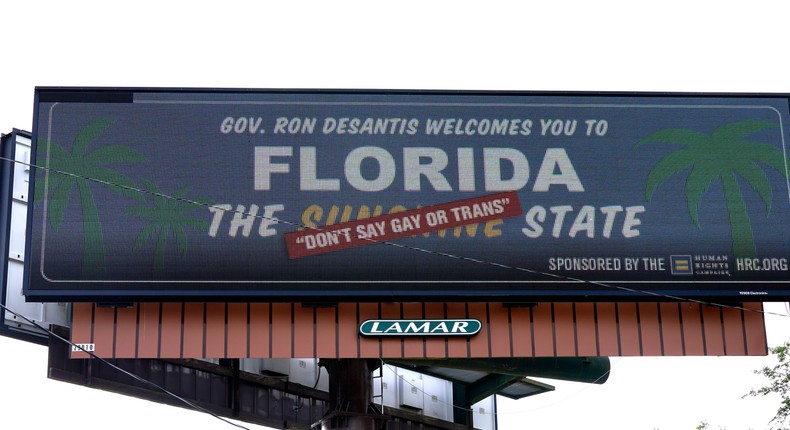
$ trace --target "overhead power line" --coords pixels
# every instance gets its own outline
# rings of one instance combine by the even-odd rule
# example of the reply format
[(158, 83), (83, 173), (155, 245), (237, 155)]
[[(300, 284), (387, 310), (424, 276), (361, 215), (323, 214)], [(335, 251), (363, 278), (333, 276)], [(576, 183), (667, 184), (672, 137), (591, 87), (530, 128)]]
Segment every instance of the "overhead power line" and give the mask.
[(92, 358), (134, 379), (168, 395), (191, 408), (197, 411), (202, 412), (233, 426), (241, 429), (248, 430), (248, 428), (232, 422), (174, 393), (155, 383), (128, 371), (89, 351), (79, 344), (74, 343), (51, 330), (42, 326), (33, 320), (16, 312), (3, 304), (0, 303), (1, 308), (17, 317), (22, 319), (50, 336), (59, 340), (71, 346), (71, 347), (87, 354)]
[[(675, 301), (684, 301), (704, 305), (790, 318), (790, 314), (784, 314), (720, 303), (678, 296), (647, 291), (562, 275), (534, 270), (521, 267), (418, 247), (390, 241), (381, 241), (370, 238), (363, 238), (372, 243), (377, 243), (423, 253), (501, 268), (505, 270), (513, 270), (558, 279), (582, 283)], [(249, 217), (281, 223), (300, 228), (322, 231), (322, 228), (309, 226), (298, 222), (256, 214), (252, 214), (237, 210), (222, 208), (209, 204), (185, 198), (115, 183), (70, 172), (66, 172), (0, 156), (0, 160), (12, 162), (32, 168), (91, 181), (99, 184), (121, 188), (127, 190), (158, 197), (209, 208), (213, 208), (231, 213), (236, 213)], [(202, 412), (240, 429), (248, 428), (232, 422), (156, 384), (123, 369), (68, 340), (0, 303), (3, 309), (24, 320), (53, 337), (87, 354), (91, 357), (123, 373), (172, 397), (193, 409)], [(430, 395), (401, 376), (402, 379), (426, 395)], [(473, 410), (452, 404), (454, 408), (469, 412)], [(598, 379), (608, 375), (608, 371)]]
[[(713, 306), (728, 309), (785, 317), (790, 317), (790, 314), (782, 314), (766, 311), (762, 309), (751, 309), (740, 306), (720, 303), (668, 294), (642, 290), (598, 281), (594, 281), (510, 265), (488, 260), (484, 260), (395, 242), (378, 240), (369, 237), (361, 238), (373, 244), (381, 244), (418, 252), (495, 267), (563, 280), (593, 285), (610, 289), (675, 301), (689, 302), (707, 306)], [(152, 191), (76, 174), (0, 156), (0, 160), (12, 162), (32, 168), (95, 182), (106, 186), (117, 187), (125, 190), (172, 200), (241, 215), (258, 219), (285, 224), (298, 228), (308, 229), (316, 231), (325, 231), (320, 227), (309, 226), (302, 223), (258, 214), (253, 214), (233, 209), (222, 208), (218, 206), (185, 198)]]

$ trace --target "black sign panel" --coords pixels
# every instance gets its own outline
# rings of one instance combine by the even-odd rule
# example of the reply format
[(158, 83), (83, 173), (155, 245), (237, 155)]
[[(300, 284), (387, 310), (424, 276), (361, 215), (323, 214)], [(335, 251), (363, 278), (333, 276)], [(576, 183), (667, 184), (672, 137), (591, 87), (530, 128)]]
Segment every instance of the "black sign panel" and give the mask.
[[(452, 300), (659, 300), (671, 296), (741, 300), (783, 300), (790, 297), (790, 231), (783, 223), (790, 219), (787, 150), (789, 115), (787, 96), (402, 92), (38, 88), (36, 95), (33, 170), (34, 196), (29, 221), (27, 297), (36, 300)], [(287, 243), (286, 234), (299, 236)]]

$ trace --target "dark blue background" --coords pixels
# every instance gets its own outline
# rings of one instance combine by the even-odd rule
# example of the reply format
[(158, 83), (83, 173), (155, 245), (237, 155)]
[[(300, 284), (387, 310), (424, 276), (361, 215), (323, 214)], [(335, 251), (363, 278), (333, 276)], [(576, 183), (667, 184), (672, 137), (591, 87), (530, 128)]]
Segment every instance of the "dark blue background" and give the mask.
[[(618, 296), (629, 293), (599, 285), (581, 284), (574, 278), (627, 285), (640, 289), (696, 291), (702, 295), (718, 295), (745, 288), (733, 281), (780, 281), (780, 286), (762, 285), (761, 289), (786, 289), (787, 272), (753, 272), (732, 277), (720, 276), (677, 277), (668, 272), (560, 272), (560, 278), (548, 276), (550, 257), (661, 257), (669, 264), (669, 255), (728, 255), (732, 273), (735, 265), (721, 180), (714, 181), (700, 203), (701, 230), (692, 224), (684, 194), (685, 170), (659, 186), (650, 202), (645, 199), (646, 174), (663, 157), (680, 146), (652, 144), (636, 148), (635, 143), (659, 129), (686, 128), (707, 134), (729, 122), (752, 118), (787, 125), (788, 104), (782, 98), (559, 96), (542, 95), (262, 93), (237, 94), (137, 92), (133, 103), (40, 102), (34, 138), (38, 145), (36, 163), (42, 166), (48, 138), (69, 150), (79, 130), (100, 118), (116, 119), (89, 148), (112, 144), (135, 148), (147, 161), (109, 165), (142, 185), (143, 179), (156, 183), (166, 195), (188, 185), (187, 199), (205, 199), (213, 204), (258, 205), (262, 216), (264, 205), (283, 204), (286, 209), (275, 216), (298, 225), (307, 206), (353, 205), (355, 218), (359, 205), (410, 208), (484, 195), (482, 147), (516, 148), (527, 156), (531, 170), (528, 185), (518, 193), (525, 213), (534, 205), (572, 205), (577, 210), (567, 216), (561, 238), (551, 238), (552, 216), (545, 223), (543, 236), (532, 240), (520, 232), (526, 225), (523, 216), (505, 220), (500, 237), (486, 238), (481, 224), (475, 238), (453, 236), (400, 239), (398, 243), (436, 253), (380, 244), (289, 261), (282, 235), (297, 228), (287, 224), (274, 225), (277, 236), (259, 237), (257, 221), (249, 237), (228, 237), (231, 214), (226, 214), (216, 237), (189, 229), (187, 255), (177, 254), (174, 237), (169, 237), (164, 274), (153, 273), (153, 239), (138, 251), (131, 245), (145, 222), (125, 214), (126, 208), (147, 204), (115, 195), (98, 184), (91, 184), (103, 229), (107, 268), (105, 276), (86, 280), (82, 275), (82, 218), (76, 191), (71, 196), (63, 225), (55, 232), (43, 220), (42, 204), (34, 204), (31, 228), (31, 290), (105, 291), (112, 295), (162, 296), (171, 292), (200, 295), (215, 289), (219, 296), (275, 297), (326, 294), (330, 296), (426, 294), (445, 297), (448, 292), (482, 296), (489, 294), (513, 296), (584, 294)], [(475, 147), (476, 192), (435, 192), (424, 179), (422, 192), (403, 191), (403, 147), (432, 147), (444, 149), (451, 160), (444, 173), (454, 190), (458, 188), (456, 148)], [(740, 184), (748, 208), (759, 257), (788, 258), (788, 230), (784, 224), (790, 214), (787, 180), (772, 168), (762, 166), (773, 187), (773, 209), (767, 217), (762, 199), (741, 179)], [(342, 168), (347, 154), (359, 146), (376, 146), (388, 150), (396, 160), (397, 175), (390, 189), (374, 193), (357, 191), (346, 182)], [(595, 238), (568, 237), (568, 229), (582, 205), (644, 205), (638, 237), (625, 240), (620, 233), (624, 212), (618, 216), (610, 239), (601, 237), (604, 216), (597, 210)], [(428, 136), (423, 132), (428, 118), (532, 119), (531, 136)], [(323, 117), (418, 118), (420, 122), (417, 135), (325, 135), (320, 132)], [(560, 185), (543, 194), (531, 190), (546, 148), (565, 148), (586, 191), (569, 193)], [(272, 191), (254, 191), (254, 146), (292, 146), (294, 156), (273, 161), (290, 163), (291, 174), (274, 174)], [(317, 146), (319, 178), (340, 178), (341, 192), (299, 191), (299, 146)], [(274, 119), (283, 116), (319, 118), (315, 134), (273, 135)], [(227, 117), (263, 117), (266, 134), (221, 134), (220, 123)], [(540, 136), (540, 118), (579, 120), (573, 137)], [(783, 127), (749, 135), (750, 140), (769, 143), (783, 151)], [(607, 119), (609, 132), (603, 137), (586, 136), (585, 119)], [(438, 252), (526, 269), (510, 269), (446, 257)], [(211, 221), (213, 216), (206, 207), (197, 207), (189, 215)], [(42, 226), (47, 229), (42, 268)]]

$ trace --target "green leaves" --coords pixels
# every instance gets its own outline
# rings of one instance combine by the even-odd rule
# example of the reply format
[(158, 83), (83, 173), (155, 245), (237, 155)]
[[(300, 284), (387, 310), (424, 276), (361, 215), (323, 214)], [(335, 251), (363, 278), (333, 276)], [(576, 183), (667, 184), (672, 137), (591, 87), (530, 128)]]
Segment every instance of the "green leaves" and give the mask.
[(714, 182), (721, 179), (724, 185), (735, 256), (752, 256), (756, 253), (751, 226), (741, 190), (737, 183), (737, 178), (742, 179), (754, 189), (765, 204), (766, 216), (770, 213), (772, 205), (772, 189), (767, 176), (761, 166), (771, 167), (787, 178), (788, 173), (786, 157), (774, 146), (760, 142), (749, 141), (745, 138), (754, 133), (779, 127), (772, 122), (757, 120), (743, 120), (721, 125), (709, 135), (688, 129), (667, 129), (658, 131), (637, 142), (636, 148), (651, 144), (681, 145), (679, 149), (664, 156), (648, 173), (645, 186), (646, 199), (651, 200), (658, 187), (673, 176), (687, 170), (684, 192), (691, 221), (700, 229), (699, 209), (703, 196)]
[(689, 213), (696, 227), (701, 230), (701, 225), (699, 219), (699, 206), (703, 195), (709, 188), (712, 183), (718, 176), (714, 169), (704, 165), (709, 163), (704, 162), (698, 163), (697, 168), (692, 169), (688, 176), (686, 183), (685, 192)]
[(205, 204), (205, 202), (187, 199), (188, 187), (182, 187), (171, 195), (167, 196), (162, 193), (159, 187), (150, 181), (144, 180), (143, 185), (149, 205), (131, 207), (127, 209), (126, 213), (146, 221), (147, 223), (138, 234), (134, 241), (134, 249), (141, 249), (151, 240), (155, 238), (153, 270), (154, 275), (159, 275), (164, 271), (166, 250), (169, 237), (172, 236), (175, 241), (177, 252), (183, 256), (187, 251), (187, 241), (186, 228), (194, 229), (200, 231), (208, 231), (210, 225), (206, 220), (190, 217), (188, 213)]
[(657, 187), (668, 179), (673, 175), (693, 166), (698, 156), (694, 151), (680, 150), (666, 156), (654, 166), (649, 173), (646, 183), (645, 194), (647, 199), (651, 200), (653, 194)]
[(778, 125), (769, 121), (755, 120), (744, 120), (726, 124), (718, 128), (711, 134), (714, 141), (725, 143), (728, 142), (736, 142), (744, 139), (746, 136), (755, 132), (761, 131), (778, 127)]
[(208, 220), (190, 217), (188, 213), (208, 202), (186, 199), (189, 187), (182, 187), (169, 196), (164, 194), (157, 185), (147, 180), (141, 180), (141, 190), (134, 180), (110, 167), (117, 164), (145, 162), (145, 157), (134, 149), (118, 145), (103, 145), (91, 151), (91, 145), (114, 123), (114, 119), (100, 119), (87, 125), (79, 131), (70, 150), (52, 142), (42, 142), (39, 146), (44, 152), (46, 170), (44, 176), (36, 181), (36, 197), (41, 198), (47, 193), (47, 215), (50, 227), (56, 231), (62, 223), (74, 190), (79, 197), (83, 223), (83, 275), (93, 277), (100, 275), (104, 268), (105, 255), (102, 230), (98, 212), (91, 190), (99, 185), (130, 200), (147, 201), (147, 205), (126, 208), (127, 214), (146, 221), (146, 225), (139, 232), (133, 242), (134, 249), (138, 250), (144, 248), (148, 242), (154, 241), (153, 262), (154, 274), (163, 273), (168, 238), (173, 238), (177, 252), (181, 255), (186, 255), (188, 245), (186, 229), (209, 231)]
[(765, 204), (766, 217), (770, 213), (772, 205), (772, 187), (767, 177), (757, 164), (753, 163), (746, 163), (734, 167), (734, 172), (739, 176), (745, 179), (757, 193), (758, 193)]
[(72, 154), (79, 156), (85, 155), (88, 146), (110, 125), (115, 121), (112, 119), (100, 119), (89, 124), (80, 131), (77, 136), (72, 150)]
[(695, 131), (684, 129), (666, 129), (658, 131), (639, 141), (636, 145), (637, 148), (648, 143), (663, 143), (678, 144), (686, 146), (697, 146), (701, 143), (706, 142), (710, 140), (710, 136)]
[(762, 375), (769, 380), (769, 384), (757, 389), (753, 389), (742, 397), (754, 397), (778, 394), (781, 398), (780, 406), (771, 421), (772, 427), (781, 429), (788, 428), (784, 425), (790, 420), (790, 364), (788, 361), (788, 353), (790, 350), (790, 341), (774, 348), (769, 348), (769, 351), (777, 356), (777, 364), (772, 367), (765, 366), (761, 369), (753, 371), (756, 374)]
[(112, 191), (133, 199), (141, 199), (140, 194), (129, 190), (134, 184), (131, 179), (107, 166), (122, 163), (144, 162), (144, 157), (134, 150), (118, 146), (103, 146), (89, 153), (90, 145), (115, 121), (111, 119), (100, 119), (85, 126), (77, 135), (70, 152), (54, 142), (46, 141), (42, 146), (46, 151), (44, 177), (36, 181), (36, 196), (47, 196), (47, 215), (51, 229), (58, 230), (64, 218), (73, 190), (78, 190), (83, 223), (83, 249), (82, 272), (84, 276), (93, 277), (100, 275), (104, 269), (104, 249), (102, 229), (91, 188), (98, 184)]

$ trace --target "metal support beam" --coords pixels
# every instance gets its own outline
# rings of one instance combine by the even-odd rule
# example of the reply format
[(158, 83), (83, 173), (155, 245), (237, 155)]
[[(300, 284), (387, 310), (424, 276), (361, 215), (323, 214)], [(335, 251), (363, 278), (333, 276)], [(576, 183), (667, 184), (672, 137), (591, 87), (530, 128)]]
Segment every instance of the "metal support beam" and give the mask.
[(452, 382), (453, 392), (453, 419), (454, 423), (464, 425), (469, 429), (473, 429), (473, 417), (471, 409), (472, 402), (467, 401), (467, 385), (456, 381)]
[(469, 404), (472, 405), (498, 392), (504, 388), (518, 381), (523, 378), (517, 376), (496, 374), (490, 374), (468, 386), (466, 392), (466, 399)]
[(530, 357), (526, 358), (476, 358), (454, 359), (391, 359), (386, 362), (415, 369), (421, 372), (426, 372), (426, 367), (439, 367), (501, 374), (525, 377), (537, 377), (578, 382), (602, 384), (608, 379), (610, 368), (610, 362), (608, 357)]
[(368, 360), (358, 359), (323, 359), (319, 361), (319, 365), (326, 368), (329, 376), (329, 412), (318, 422), (312, 425), (313, 429), (319, 428), (323, 430), (383, 430), (388, 417), (381, 414), (373, 408), (371, 403), (373, 390), (371, 379), (371, 365)]
[(240, 359), (219, 359), (219, 365), (231, 369), (231, 374), (229, 379), (230, 385), (228, 392), (228, 405), (230, 405), (232, 412), (234, 418), (238, 418), (241, 410), (240, 399)]

